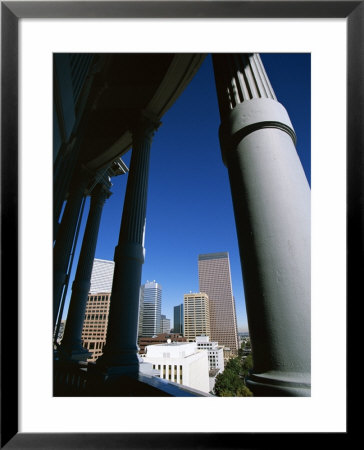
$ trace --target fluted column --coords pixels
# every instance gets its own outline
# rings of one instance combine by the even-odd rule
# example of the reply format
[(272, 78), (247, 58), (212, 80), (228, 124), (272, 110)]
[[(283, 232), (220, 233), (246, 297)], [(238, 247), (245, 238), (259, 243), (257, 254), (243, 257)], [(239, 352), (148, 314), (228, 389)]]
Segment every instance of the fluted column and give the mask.
[(58, 221), (67, 190), (69, 188), (70, 180), (78, 158), (80, 148), (79, 139), (73, 138), (64, 148), (58, 158), (54, 167), (53, 212), (53, 239), (56, 240), (59, 227)]
[(228, 55), (220, 54), (213, 57), (215, 76), (221, 119), (219, 134), (223, 160), (228, 169), (243, 273), (247, 313), (253, 353), (254, 367), (247, 384), (256, 396), (310, 396), (310, 189), (295, 148), (296, 136), (286, 110), (277, 100), (258, 54)]
[(151, 140), (157, 125), (153, 121), (143, 118), (133, 132), (133, 147), (131, 159), (118, 244), (115, 250), (114, 259), (115, 263), (107, 335), (107, 340), (102, 357), (98, 359), (97, 366), (109, 374), (137, 374), (139, 367), (137, 352), (138, 318), (139, 308), (139, 294), (141, 283), (142, 266), (144, 262), (144, 236), (146, 217), (148, 178)]
[(53, 326), (55, 326), (64, 284), (65, 284), (70, 255), (74, 239), (81, 203), (89, 180), (89, 176), (87, 172), (81, 169), (77, 174), (70, 192), (70, 196), (67, 202), (58, 233), (56, 242), (54, 246), (53, 255)]
[(78, 263), (75, 279), (72, 288), (72, 294), (70, 302), (64, 334), (61, 346), (61, 357), (71, 360), (86, 360), (90, 355), (88, 351), (82, 347), (81, 337), (88, 295), (90, 288), (90, 282), (100, 223), (104, 202), (111, 195), (108, 187), (103, 184), (99, 184), (93, 191), (91, 197), (91, 203)]

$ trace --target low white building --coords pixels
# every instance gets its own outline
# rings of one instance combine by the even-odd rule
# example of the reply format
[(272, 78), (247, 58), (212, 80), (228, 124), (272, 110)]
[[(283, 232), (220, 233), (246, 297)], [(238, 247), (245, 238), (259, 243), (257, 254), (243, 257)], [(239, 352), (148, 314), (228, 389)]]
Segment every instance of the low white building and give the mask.
[(220, 374), (224, 369), (224, 354), (223, 347), (219, 346), (217, 342), (209, 342), (209, 336), (197, 336), (196, 338), (197, 348), (200, 350), (207, 350), (208, 353), (209, 367), (210, 370), (219, 369)]
[(147, 363), (151, 363), (154, 369), (158, 370), (161, 378), (208, 393), (210, 391), (209, 382), (209, 370), (208, 355), (207, 351), (198, 350), (196, 342), (167, 342), (169, 343), (152, 345), (146, 347), (146, 356), (142, 359)]

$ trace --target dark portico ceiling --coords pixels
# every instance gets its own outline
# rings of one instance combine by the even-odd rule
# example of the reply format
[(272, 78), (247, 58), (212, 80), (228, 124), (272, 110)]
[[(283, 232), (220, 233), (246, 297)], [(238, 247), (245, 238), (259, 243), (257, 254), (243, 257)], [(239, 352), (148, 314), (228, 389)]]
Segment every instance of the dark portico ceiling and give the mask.
[(141, 111), (160, 120), (165, 111), (172, 105), (197, 71), (203, 61), (204, 55), (200, 54), (140, 54), (107, 54), (95, 55), (94, 63), (99, 69), (93, 79), (88, 98), (84, 127), (84, 135), (81, 145), (81, 160), (90, 169), (95, 170), (105, 167), (128, 150), (131, 145), (131, 129)]

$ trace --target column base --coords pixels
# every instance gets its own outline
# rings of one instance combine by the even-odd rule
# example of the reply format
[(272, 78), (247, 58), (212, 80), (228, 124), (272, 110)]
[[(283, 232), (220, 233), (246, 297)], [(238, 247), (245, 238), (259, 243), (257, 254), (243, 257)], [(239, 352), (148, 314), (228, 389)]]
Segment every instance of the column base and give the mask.
[(53, 396), (58, 397), (82, 396), (86, 385), (87, 371), (87, 362), (81, 361), (63, 360), (59, 359), (54, 361), (53, 368)]
[(111, 366), (106, 366), (104, 363), (100, 364), (100, 358), (96, 364), (88, 364), (88, 379), (86, 391), (87, 391), (88, 395), (99, 396), (127, 396), (132, 395), (130, 391), (130, 383), (134, 383), (137, 382), (139, 374), (139, 365)]
[(88, 359), (92, 357), (92, 354), (86, 349), (82, 347), (77, 348), (70, 350), (66, 348), (61, 345), (58, 349), (58, 356), (60, 361), (81, 361), (86, 362), (87, 360)]
[(105, 353), (97, 360), (95, 369), (102, 373), (107, 377), (111, 377), (115, 376), (124, 375), (137, 376), (139, 372), (139, 361), (135, 350), (132, 351), (122, 351), (115, 354), (109, 354)]
[(261, 374), (251, 374), (246, 381), (247, 387), (253, 392), (254, 396), (261, 397), (311, 397), (311, 387), (310, 374), (304, 373), (298, 373), (292, 372), (290, 373), (274, 371)]
[(109, 380), (113, 378), (121, 375), (125, 375), (133, 377), (137, 377), (139, 374), (139, 364), (135, 364), (137, 365), (129, 365), (111, 366), (104, 369), (103, 368), (103, 372)]

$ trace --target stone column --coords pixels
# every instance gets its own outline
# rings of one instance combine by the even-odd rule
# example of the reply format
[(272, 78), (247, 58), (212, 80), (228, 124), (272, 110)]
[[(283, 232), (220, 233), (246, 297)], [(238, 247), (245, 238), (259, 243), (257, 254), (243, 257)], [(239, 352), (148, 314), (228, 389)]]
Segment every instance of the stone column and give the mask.
[(102, 211), (105, 200), (110, 196), (110, 190), (103, 184), (98, 184), (93, 191), (91, 197), (91, 203), (79, 258), (75, 279), (72, 288), (72, 294), (70, 302), (64, 334), (61, 346), (61, 357), (71, 360), (85, 360), (91, 355), (82, 345), (81, 337), (88, 295), (90, 288), (90, 282), (98, 235)]
[(219, 133), (223, 160), (228, 169), (242, 266), (248, 321), (253, 353), (254, 367), (248, 381), (248, 386), (256, 396), (310, 396), (310, 390), (310, 220), (310, 189), (295, 148), (296, 137), (286, 110), (277, 100), (258, 54), (228, 55), (220, 54), (213, 57), (216, 84), (221, 120)]
[(78, 220), (81, 203), (89, 180), (89, 176), (86, 171), (81, 169), (74, 179), (73, 187), (71, 187), (69, 199), (68, 199), (59, 229), (53, 252), (53, 326), (55, 326), (63, 289), (66, 279), (69, 260)]
[(56, 240), (59, 227), (58, 221), (67, 190), (70, 184), (72, 174), (75, 168), (80, 150), (79, 139), (73, 138), (69, 143), (65, 144), (61, 151), (54, 166), (53, 181), (54, 188), (53, 195), (53, 238)]
[(138, 315), (139, 311), (139, 296), (141, 281), (142, 266), (144, 262), (144, 233), (146, 217), (147, 192), (151, 140), (156, 128), (156, 123), (144, 117), (133, 131), (133, 147), (128, 178), (118, 244), (115, 249), (114, 258), (115, 264), (108, 325), (107, 339), (103, 355), (98, 359), (96, 366), (110, 375), (115, 374), (138, 374), (139, 364), (137, 354)]

